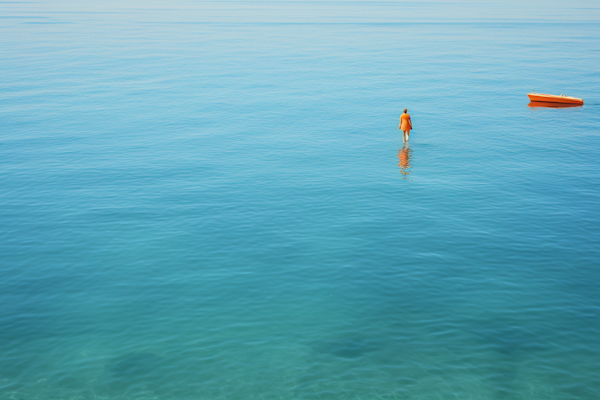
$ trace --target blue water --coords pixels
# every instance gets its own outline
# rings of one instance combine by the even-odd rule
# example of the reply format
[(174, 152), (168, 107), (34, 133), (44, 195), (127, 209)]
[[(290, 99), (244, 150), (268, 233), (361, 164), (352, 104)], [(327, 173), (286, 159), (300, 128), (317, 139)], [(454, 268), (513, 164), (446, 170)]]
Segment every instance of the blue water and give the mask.
[[(600, 394), (600, 12), (598, 3), (581, 1), (497, 4), (350, 2), (193, 1), (103, 2), (57, 0), (44, 2), (0, 2), (0, 399), (598, 399)], [(526, 93), (532, 91), (584, 97), (585, 106), (573, 108), (530, 108)], [(414, 124), (409, 147), (404, 148), (397, 127), (401, 109), (408, 108)]]

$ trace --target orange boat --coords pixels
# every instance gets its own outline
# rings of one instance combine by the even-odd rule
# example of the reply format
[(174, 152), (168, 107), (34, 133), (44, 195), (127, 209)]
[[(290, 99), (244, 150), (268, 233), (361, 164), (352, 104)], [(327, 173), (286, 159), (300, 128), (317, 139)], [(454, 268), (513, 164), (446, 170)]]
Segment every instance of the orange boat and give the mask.
[(528, 94), (530, 101), (535, 102), (558, 103), (575, 104), (579, 105), (583, 105), (583, 101), (584, 100), (568, 96), (562, 95), (539, 94), (534, 92)]

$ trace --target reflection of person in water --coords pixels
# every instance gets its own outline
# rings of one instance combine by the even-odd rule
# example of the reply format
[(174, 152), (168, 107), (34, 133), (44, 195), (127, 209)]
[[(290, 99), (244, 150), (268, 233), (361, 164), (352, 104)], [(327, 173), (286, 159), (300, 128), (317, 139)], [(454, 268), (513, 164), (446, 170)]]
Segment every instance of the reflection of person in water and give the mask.
[(403, 146), (398, 153), (398, 157), (400, 161), (399, 164), (398, 164), (401, 170), (400, 173), (406, 177), (407, 176), (411, 173), (410, 168), (412, 167), (411, 162), (411, 156), (412, 150), (407, 146)]
[(412, 128), (412, 124), (410, 116), (407, 112), (407, 111), (406, 107), (403, 114), (401, 115), (399, 129), (403, 131), (403, 143), (408, 143), (409, 139), (410, 131)]

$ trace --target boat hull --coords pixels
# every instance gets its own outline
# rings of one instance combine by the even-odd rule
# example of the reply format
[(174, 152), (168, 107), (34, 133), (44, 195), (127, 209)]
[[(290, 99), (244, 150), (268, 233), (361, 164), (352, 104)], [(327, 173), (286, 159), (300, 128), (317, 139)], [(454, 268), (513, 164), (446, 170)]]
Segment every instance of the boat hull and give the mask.
[(528, 107), (535, 108), (541, 107), (548, 108), (565, 108), (575, 107), (579, 107), (583, 106), (580, 104), (558, 103), (533, 101), (528, 104)]
[(528, 93), (529, 99), (533, 102), (559, 103), (566, 104), (570, 104), (583, 105), (583, 101), (584, 100), (568, 96), (561, 96), (545, 94), (532, 93)]

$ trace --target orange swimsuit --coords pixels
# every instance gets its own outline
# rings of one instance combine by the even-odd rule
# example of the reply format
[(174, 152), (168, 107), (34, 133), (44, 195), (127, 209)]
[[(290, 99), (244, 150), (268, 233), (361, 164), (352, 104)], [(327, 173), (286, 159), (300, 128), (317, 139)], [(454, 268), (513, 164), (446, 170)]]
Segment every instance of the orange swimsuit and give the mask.
[(410, 120), (410, 115), (407, 113), (403, 113), (401, 116), (401, 130), (404, 131), (409, 132), (412, 128), (412, 126)]

